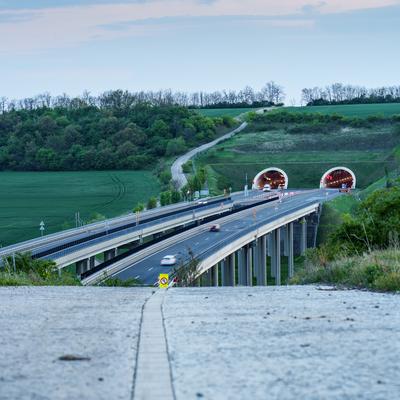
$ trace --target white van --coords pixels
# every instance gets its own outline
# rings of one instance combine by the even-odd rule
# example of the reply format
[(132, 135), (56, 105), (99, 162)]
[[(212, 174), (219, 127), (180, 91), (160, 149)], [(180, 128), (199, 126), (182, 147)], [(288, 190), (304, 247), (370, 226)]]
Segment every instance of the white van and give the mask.
[(271, 190), (271, 186), (269, 184), (265, 184), (262, 190), (264, 191), (262, 192), (270, 192)]

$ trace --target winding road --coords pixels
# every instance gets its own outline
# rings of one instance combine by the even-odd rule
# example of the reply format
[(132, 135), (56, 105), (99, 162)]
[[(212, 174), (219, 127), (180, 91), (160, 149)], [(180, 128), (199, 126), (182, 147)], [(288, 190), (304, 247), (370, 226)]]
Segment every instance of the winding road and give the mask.
[(211, 142), (202, 145), (189, 151), (189, 152), (181, 156), (175, 160), (171, 167), (172, 180), (177, 182), (179, 188), (182, 188), (187, 182), (186, 176), (183, 172), (182, 167), (183, 165), (197, 154), (207, 150), (222, 141), (230, 138), (236, 134), (240, 132), (246, 128), (248, 124), (247, 122), (243, 122), (239, 127), (232, 131), (218, 138)]

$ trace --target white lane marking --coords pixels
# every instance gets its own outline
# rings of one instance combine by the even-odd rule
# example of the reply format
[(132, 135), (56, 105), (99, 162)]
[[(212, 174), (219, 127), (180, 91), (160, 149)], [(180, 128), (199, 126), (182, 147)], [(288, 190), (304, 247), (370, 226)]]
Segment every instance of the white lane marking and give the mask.
[(134, 278), (137, 279), (141, 276), (139, 275), (138, 275)]
[(150, 271), (154, 268), (152, 267), (147, 270)]

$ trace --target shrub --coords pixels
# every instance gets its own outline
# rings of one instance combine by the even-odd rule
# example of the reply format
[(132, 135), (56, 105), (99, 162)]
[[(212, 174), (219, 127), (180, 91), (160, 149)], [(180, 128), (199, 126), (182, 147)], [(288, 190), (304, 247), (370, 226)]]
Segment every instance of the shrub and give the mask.
[(147, 205), (147, 209), (153, 209), (157, 207), (157, 199), (154, 197), (152, 197), (148, 200)]
[(315, 255), (315, 252), (307, 253), (306, 259), (302, 268), (297, 271), (291, 282), (295, 284), (318, 283), (323, 283), (343, 285), (351, 287), (366, 288), (373, 290), (386, 291), (400, 291), (400, 251), (397, 247), (391, 249), (374, 251), (374, 252), (360, 256), (347, 257), (338, 255), (338, 259), (322, 264)]
[(136, 212), (140, 212), (144, 210), (145, 206), (144, 208), (144, 204), (140, 203), (139, 202), (133, 210), (136, 214)]

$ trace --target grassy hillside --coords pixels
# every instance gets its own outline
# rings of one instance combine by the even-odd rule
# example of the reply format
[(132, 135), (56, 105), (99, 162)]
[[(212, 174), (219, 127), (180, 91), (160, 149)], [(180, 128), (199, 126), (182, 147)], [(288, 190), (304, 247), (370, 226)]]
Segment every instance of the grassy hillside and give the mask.
[(218, 117), (227, 116), (236, 117), (244, 113), (251, 111), (255, 111), (257, 109), (251, 108), (233, 108), (229, 109), (201, 109), (195, 110), (199, 113), (204, 116), (209, 117)]
[(329, 134), (325, 133), (298, 133), (294, 134), (282, 127), (272, 127), (271, 130), (258, 132), (246, 132), (220, 144), (215, 148), (200, 156), (197, 162), (202, 165), (208, 165), (208, 170), (212, 169), (213, 182), (219, 182), (219, 188), (231, 186), (235, 190), (242, 189), (247, 175), (250, 183), (258, 172), (268, 167), (274, 166), (284, 169), (289, 177), (289, 187), (296, 188), (312, 188), (319, 187), (319, 183), (322, 176), (329, 168), (340, 165), (351, 168), (356, 174), (358, 187), (364, 188), (380, 178), (385, 174), (385, 167), (392, 171), (397, 164), (393, 155), (393, 149), (400, 139), (393, 131), (393, 127), (386, 124), (369, 128), (341, 128)]
[(155, 177), (148, 171), (113, 171), (107, 172), (97, 171), (95, 172), (0, 172), (1, 191), (0, 204), (0, 242), (2, 246), (36, 237), (40, 234), (39, 229), (40, 220), (44, 220), (47, 234), (68, 227), (73, 227), (75, 223), (75, 212), (79, 211), (82, 219), (86, 221), (92, 218), (97, 213), (110, 217), (118, 215), (132, 209), (138, 201), (146, 201), (150, 196), (159, 194), (159, 184)]
[(366, 104), (344, 105), (315, 106), (309, 107), (285, 107), (281, 110), (310, 113), (335, 114), (339, 114), (345, 116), (367, 118), (366, 117), (379, 114), (382, 115), (389, 116), (397, 114), (400, 114), (400, 103), (389, 103), (385, 104)]

